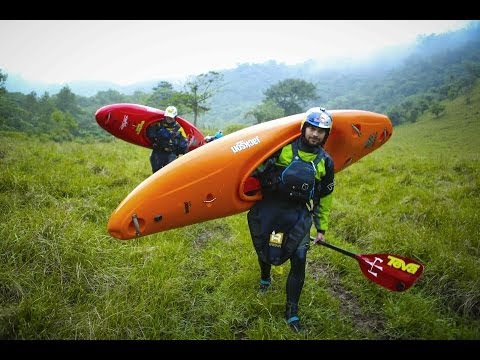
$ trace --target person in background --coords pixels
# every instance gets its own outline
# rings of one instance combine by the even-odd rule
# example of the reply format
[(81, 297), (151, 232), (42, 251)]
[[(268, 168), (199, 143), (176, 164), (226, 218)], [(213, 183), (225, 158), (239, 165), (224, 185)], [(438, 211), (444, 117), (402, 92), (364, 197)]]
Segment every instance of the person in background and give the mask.
[(164, 113), (165, 117), (163, 121), (159, 121), (151, 125), (147, 130), (147, 137), (151, 140), (153, 148), (150, 157), (150, 161), (152, 169), (152, 173), (154, 173), (169, 163), (175, 160), (178, 156), (186, 153), (188, 148), (188, 139), (185, 131), (176, 120), (177, 114), (177, 110), (175, 106), (168, 106)]
[(256, 169), (252, 175), (258, 178), (262, 187), (262, 200), (255, 203), (247, 214), (248, 224), (254, 247), (257, 253), (260, 267), (260, 292), (266, 292), (271, 284), (271, 265), (279, 265), (290, 259), (290, 269), (286, 284), (286, 300), (285, 319), (293, 331), (298, 332), (302, 330), (298, 313), (298, 305), (305, 278), (306, 256), (309, 247), (312, 222), (316, 229), (315, 243), (324, 240), (328, 225), (334, 187), (334, 164), (332, 159), (323, 147), (329, 135), (332, 124), (332, 118), (324, 108), (316, 107), (308, 110), (302, 123), (300, 137), (283, 147)]
[(218, 130), (215, 134), (215, 136), (214, 134), (215, 139), (219, 139), (219, 138), (223, 137), (223, 132), (222, 130)]
[(223, 137), (223, 133), (222, 130), (218, 130), (213, 136), (207, 135), (205, 138), (205, 142), (207, 143), (220, 138)]

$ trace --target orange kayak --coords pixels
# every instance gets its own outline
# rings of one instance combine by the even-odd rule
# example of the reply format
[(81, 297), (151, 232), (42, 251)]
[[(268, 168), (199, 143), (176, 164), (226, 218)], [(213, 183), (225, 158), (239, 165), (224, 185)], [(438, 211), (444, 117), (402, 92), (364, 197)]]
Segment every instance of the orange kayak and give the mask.
[[(248, 210), (254, 203), (262, 198), (261, 190), (256, 188), (251, 173), (265, 160), (282, 147), (300, 136), (300, 125), (306, 114), (302, 113), (262, 123), (240, 130), (208, 143), (182, 156), (153, 174), (142, 182), (123, 200), (112, 214), (107, 225), (108, 231), (113, 237), (125, 240), (156, 233), (205, 221), (232, 215)], [(331, 110), (333, 125), (325, 147), (334, 160), (335, 172), (339, 172), (389, 141), (392, 134), (392, 124), (386, 115), (360, 110)]]

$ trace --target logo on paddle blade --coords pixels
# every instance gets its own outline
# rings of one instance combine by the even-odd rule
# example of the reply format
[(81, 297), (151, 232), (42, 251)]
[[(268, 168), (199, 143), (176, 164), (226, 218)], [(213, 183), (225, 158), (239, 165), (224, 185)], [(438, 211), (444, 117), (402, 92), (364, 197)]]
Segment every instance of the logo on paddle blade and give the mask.
[(376, 264), (377, 262), (382, 263), (383, 263), (383, 260), (381, 258), (375, 257), (374, 261), (370, 261), (366, 260), (364, 261), (371, 266), (369, 270), (367, 271), (371, 274), (376, 277), (378, 276), (378, 273), (373, 271), (374, 269), (378, 270), (383, 271), (383, 267)]
[(391, 255), (388, 255), (388, 259), (390, 260), (387, 264), (387, 265), (403, 271), (407, 272), (411, 274), (415, 274), (418, 270), (420, 268), (420, 264), (412, 263), (406, 264), (405, 261), (399, 258), (395, 257)]

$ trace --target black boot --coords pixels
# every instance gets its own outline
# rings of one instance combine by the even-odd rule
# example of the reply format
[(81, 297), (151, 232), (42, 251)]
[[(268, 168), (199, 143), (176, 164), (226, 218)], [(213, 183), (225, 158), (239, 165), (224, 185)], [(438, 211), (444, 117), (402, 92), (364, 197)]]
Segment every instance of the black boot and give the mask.
[(264, 279), (260, 279), (259, 292), (263, 294), (266, 293), (269, 288), (271, 284), (271, 278), (269, 278), (265, 280)]
[(259, 257), (258, 256), (258, 260), (260, 267), (261, 272), (260, 283), (259, 292), (261, 293), (265, 293), (268, 289), (270, 287), (271, 281), (271, 274), (270, 276), (271, 269), (271, 265), (265, 262)]
[(293, 331), (297, 333), (302, 331), (301, 325), (300, 324), (300, 320), (298, 316), (298, 305), (293, 303), (288, 303), (287, 301), (286, 307), (285, 316), (287, 323)]

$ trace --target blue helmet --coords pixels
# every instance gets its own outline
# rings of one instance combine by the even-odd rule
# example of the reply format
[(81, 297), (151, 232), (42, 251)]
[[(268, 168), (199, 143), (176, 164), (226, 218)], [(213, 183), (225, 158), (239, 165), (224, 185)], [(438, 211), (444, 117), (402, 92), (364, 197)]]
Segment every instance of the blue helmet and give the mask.
[(325, 108), (319, 107), (314, 107), (307, 110), (306, 115), (304, 119), (301, 124), (301, 133), (303, 138), (305, 135), (305, 130), (306, 124), (319, 128), (325, 129), (326, 134), (320, 146), (324, 147), (323, 146), (326, 142), (329, 136), (332, 125), (332, 119), (331, 114), (327, 112)]
[(331, 129), (332, 125), (332, 119), (331, 115), (327, 112), (325, 108), (317, 107), (313, 107), (306, 112), (306, 116), (304, 120), (301, 125), (301, 129), (303, 129), (304, 124), (307, 123), (313, 126), (320, 128), (327, 129)]

